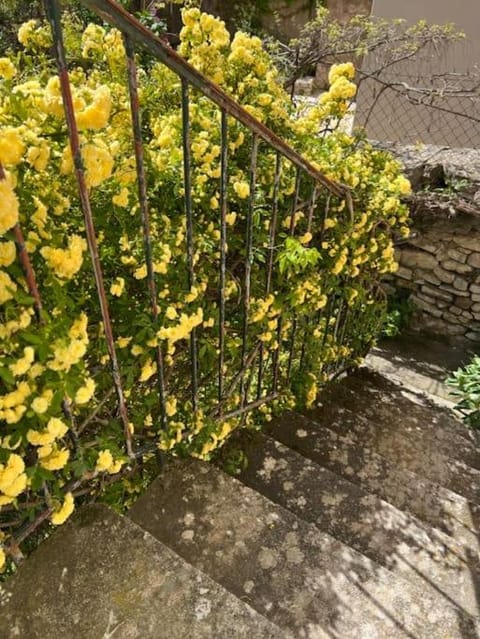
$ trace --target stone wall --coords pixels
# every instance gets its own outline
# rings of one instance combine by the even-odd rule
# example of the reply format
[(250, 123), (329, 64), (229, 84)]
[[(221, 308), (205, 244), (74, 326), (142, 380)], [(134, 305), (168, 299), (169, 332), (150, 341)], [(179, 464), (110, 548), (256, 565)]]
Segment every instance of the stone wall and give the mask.
[(400, 266), (398, 271), (388, 283), (387, 287), (408, 296), (415, 308), (413, 328), (447, 338), (451, 341), (466, 340), (480, 343), (480, 151), (470, 150), (455, 151), (429, 146), (419, 150), (414, 147), (396, 147), (391, 148), (402, 161), (414, 188), (414, 195), (411, 199), (412, 231), (411, 237), (397, 246), (397, 255)]

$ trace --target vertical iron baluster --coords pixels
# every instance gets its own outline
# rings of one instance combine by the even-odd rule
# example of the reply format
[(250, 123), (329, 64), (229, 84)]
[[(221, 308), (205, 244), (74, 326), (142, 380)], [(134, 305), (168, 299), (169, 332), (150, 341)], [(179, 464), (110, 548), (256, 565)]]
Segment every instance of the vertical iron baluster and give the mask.
[(133, 458), (132, 435), (130, 428), (127, 408), (124, 396), (118, 361), (115, 348), (112, 328), (102, 269), (99, 256), (94, 224), (88, 189), (86, 183), (79, 136), (75, 115), (64, 46), (59, 4), (58, 0), (45, 0), (46, 12), (51, 26), (53, 38), (63, 101), (75, 174), (79, 191), (81, 206), (84, 217), (88, 247), (92, 262), (98, 297), (100, 305), (105, 334), (111, 365), (113, 379), (117, 395), (119, 407), (119, 413), (122, 421), (127, 453), (129, 457)]
[(292, 206), (292, 210), (290, 223), (290, 227), (289, 231), (291, 236), (293, 236), (295, 228), (296, 209), (298, 205), (300, 188), (301, 180), (301, 171), (299, 167), (297, 167), (296, 170), (295, 186), (294, 191), (294, 197)]
[(328, 216), (330, 207), (331, 196), (330, 192), (327, 196), (327, 197), (323, 214), (323, 218), (322, 223), (319, 234), (319, 238), (320, 242), (323, 238), (324, 232), (325, 221)]
[[(298, 205), (301, 181), (301, 172), (299, 167), (297, 167), (296, 171), (294, 195), (290, 223), (289, 234), (293, 237), (295, 230), (295, 226), (296, 210)], [(295, 340), (297, 325), (297, 319), (295, 315), (292, 322), (292, 331), (290, 340), (286, 378), (288, 382), (290, 379), (293, 360)]]
[(270, 294), (272, 278), (275, 247), (275, 241), (278, 218), (278, 205), (279, 191), (281, 172), (281, 156), (278, 152), (276, 155), (276, 161), (274, 181), (273, 200), (272, 213), (269, 232), (270, 230), (268, 253), (269, 251), (266, 285), (266, 294)]
[(225, 295), (226, 273), (227, 235), (227, 227), (226, 223), (227, 205), (228, 173), (228, 133), (227, 116), (226, 112), (222, 108), (221, 115), (221, 179), (220, 183), (221, 215), (220, 261), (220, 279), (219, 302), (219, 358), (218, 381), (218, 398), (220, 405), (220, 410), (222, 413), (222, 400), (224, 391), (225, 343)]
[(345, 303), (343, 298), (344, 297), (340, 298), (339, 303), (337, 310), (336, 319), (334, 328), (333, 337), (334, 341), (336, 342), (339, 329), (342, 320), (342, 316), (344, 304)]
[[(265, 289), (265, 297), (269, 296), (271, 289), (275, 248), (275, 242), (278, 219), (278, 204), (279, 190), (281, 171), (281, 156), (277, 151), (276, 155), (274, 181), (272, 213), (270, 221), (269, 234), (268, 257), (268, 262)], [(260, 347), (258, 376), (257, 395), (257, 399), (260, 399), (263, 379), (264, 361), (264, 344), (262, 343)], [(274, 354), (272, 360), (272, 364), (276, 363)]]
[(300, 372), (303, 369), (304, 365), (305, 358), (306, 352), (306, 345), (309, 328), (310, 322), (308, 316), (305, 320), (305, 327), (304, 327), (302, 343), (300, 359), (299, 368)]
[[(182, 134), (183, 154), (184, 176), (184, 191), (187, 239), (187, 253), (188, 285), (190, 290), (195, 285), (194, 261), (194, 244), (193, 221), (192, 199), (191, 184), (191, 160), (190, 137), (189, 91), (189, 85), (187, 80), (182, 77), (181, 87), (182, 107)], [(198, 409), (198, 365), (197, 342), (197, 333), (195, 328), (191, 331), (190, 340), (191, 372), (192, 405), (195, 414)]]
[[(319, 374), (324, 371), (324, 364), (322, 360), (323, 359), (325, 346), (329, 332), (330, 322), (335, 304), (335, 294), (332, 294), (328, 300), (324, 315), (325, 315), (325, 325), (320, 349), (321, 351), (321, 366)], [(319, 321), (323, 315), (320, 310), (319, 317)]]
[(272, 393), (277, 392), (278, 386), (280, 355), (281, 336), (283, 325), (283, 319), (281, 314), (278, 319), (277, 332), (277, 347), (273, 354), (272, 361), (273, 374), (272, 381)]
[[(255, 196), (257, 165), (257, 160), (259, 141), (257, 134), (253, 134), (252, 139), (251, 165), (250, 168), (250, 190), (247, 215), (246, 236), (245, 269), (244, 292), (244, 309), (242, 340), (242, 367), (245, 367), (247, 360), (248, 324), (248, 318), (250, 306), (251, 273), (253, 258), (253, 215)], [(241, 389), (241, 395), (242, 407), (246, 402), (245, 392), (246, 388), (244, 378), (242, 378)]]
[[(42, 302), (36, 281), (36, 277), (28, 254), (25, 245), (23, 234), (19, 224), (17, 223), (13, 228), (14, 239), (19, 259), (25, 278), (29, 292), (34, 301), (34, 309), (37, 322), (40, 322), (40, 319), (42, 307)], [(1, 161), (0, 163), (0, 181), (6, 180), (7, 177)]]
[(307, 232), (311, 232), (314, 212), (315, 207), (318, 193), (318, 187), (316, 183), (313, 185), (311, 198), (308, 211)]
[(292, 330), (290, 339), (289, 350), (288, 362), (287, 369), (287, 374), (286, 376), (288, 382), (291, 376), (291, 372), (293, 361), (295, 344), (295, 340), (298, 323), (296, 316), (292, 322)]
[[(128, 80), (136, 162), (138, 191), (147, 271), (148, 284), (150, 296), (151, 310), (155, 328), (158, 329), (158, 321), (159, 313), (157, 301), (157, 291), (153, 266), (152, 245), (150, 231), (150, 222), (144, 156), (138, 88), (137, 71), (135, 60), (135, 50), (132, 42), (128, 36), (124, 34), (124, 38), (127, 60)], [(164, 430), (167, 426), (167, 418), (165, 408), (165, 389), (163, 357), (161, 343), (156, 346), (157, 377), (158, 381), (161, 416), (161, 425)]]

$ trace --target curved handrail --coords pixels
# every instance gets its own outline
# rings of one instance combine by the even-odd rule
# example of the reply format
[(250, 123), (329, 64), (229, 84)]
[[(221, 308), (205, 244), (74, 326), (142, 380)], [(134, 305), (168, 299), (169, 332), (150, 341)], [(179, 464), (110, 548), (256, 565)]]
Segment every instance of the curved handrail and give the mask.
[(346, 197), (350, 199), (350, 191), (347, 187), (329, 179), (269, 128), (254, 117), (217, 85), (211, 81), (191, 65), (175, 51), (143, 25), (114, 0), (80, 0), (82, 4), (97, 14), (110, 24), (124, 33), (134, 42), (154, 55), (170, 69), (195, 87), (227, 113), (232, 116), (268, 143), (296, 166), (303, 170), (332, 193), (339, 197)]

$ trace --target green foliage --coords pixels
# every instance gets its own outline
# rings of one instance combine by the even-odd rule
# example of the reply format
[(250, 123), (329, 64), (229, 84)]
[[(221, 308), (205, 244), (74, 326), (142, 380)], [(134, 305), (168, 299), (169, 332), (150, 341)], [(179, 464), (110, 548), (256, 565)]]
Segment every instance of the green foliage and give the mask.
[(298, 274), (304, 271), (308, 266), (312, 267), (317, 264), (321, 256), (319, 251), (315, 248), (307, 248), (303, 246), (299, 240), (293, 237), (286, 237), (284, 250), (279, 253), (278, 260), (280, 274)]
[(447, 383), (455, 389), (451, 393), (460, 399), (455, 407), (463, 414), (465, 423), (474, 429), (480, 430), (480, 356), (475, 355), (468, 365), (455, 371), (452, 376), (447, 379)]
[(382, 334), (384, 337), (393, 338), (398, 336), (409, 326), (414, 310), (414, 306), (410, 300), (409, 295), (397, 293), (389, 298), (384, 323), (382, 329)]

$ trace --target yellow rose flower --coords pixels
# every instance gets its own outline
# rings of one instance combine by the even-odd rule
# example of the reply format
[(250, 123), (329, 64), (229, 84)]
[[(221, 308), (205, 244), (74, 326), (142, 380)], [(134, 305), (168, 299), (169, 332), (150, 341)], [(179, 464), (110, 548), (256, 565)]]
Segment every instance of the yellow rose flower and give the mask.
[(110, 293), (115, 296), (120, 297), (122, 294), (124, 290), (125, 284), (125, 280), (121, 277), (117, 277), (115, 281), (112, 284), (110, 288)]
[(88, 403), (92, 397), (94, 393), (95, 389), (95, 383), (93, 379), (89, 378), (86, 382), (84, 386), (80, 387), (77, 391), (75, 395), (75, 403), (79, 405)]
[[(10, 177), (7, 175), (7, 179), (0, 180), (0, 235), (4, 235), (9, 230), (18, 222), (19, 210), (19, 205), (18, 200), (14, 191)], [(0, 153), (0, 162), (2, 162), (1, 157)]]
[(71, 515), (75, 507), (73, 495), (71, 492), (66, 493), (63, 505), (57, 510), (53, 512), (50, 518), (52, 524), (56, 526), (63, 524)]
[(240, 199), (245, 199), (249, 196), (250, 192), (250, 187), (248, 183), (244, 181), (238, 181), (233, 184), (233, 188), (235, 192)]
[(0, 57), (0, 76), (7, 80), (12, 79), (16, 73), (16, 69), (14, 65), (9, 58), (5, 57)]

